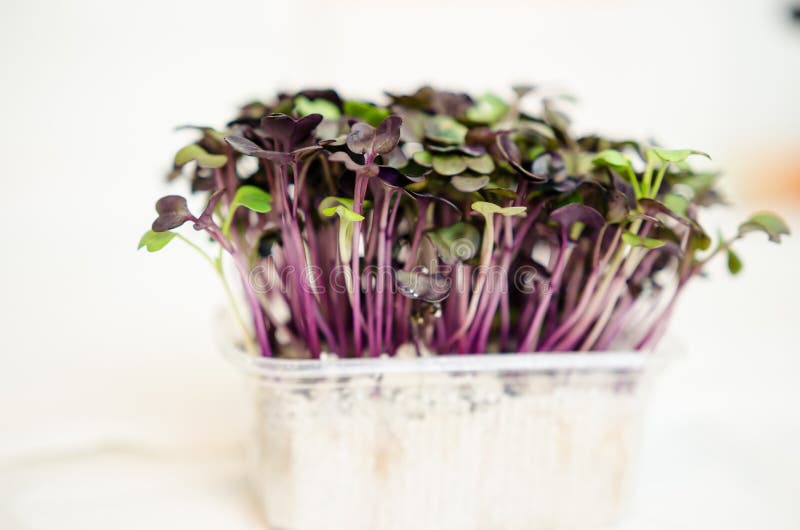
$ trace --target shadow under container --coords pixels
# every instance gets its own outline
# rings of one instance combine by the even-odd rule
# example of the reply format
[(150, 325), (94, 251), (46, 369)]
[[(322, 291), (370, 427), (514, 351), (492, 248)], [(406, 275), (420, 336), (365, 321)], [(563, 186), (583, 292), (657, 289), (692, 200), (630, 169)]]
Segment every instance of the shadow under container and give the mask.
[(652, 364), (649, 353), (553, 353), (443, 356), (411, 359), (288, 360), (259, 358), (236, 352), (228, 355), (247, 377), (253, 406), (252, 429), (248, 442), (252, 478), (268, 527), (274, 530), (540, 530), (601, 528), (616, 521), (625, 498)]

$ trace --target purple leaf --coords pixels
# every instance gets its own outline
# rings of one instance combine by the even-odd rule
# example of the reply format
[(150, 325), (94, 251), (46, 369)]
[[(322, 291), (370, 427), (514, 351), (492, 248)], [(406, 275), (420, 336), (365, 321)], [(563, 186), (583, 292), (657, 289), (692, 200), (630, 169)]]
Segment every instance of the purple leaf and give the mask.
[(564, 181), (567, 177), (567, 170), (563, 158), (558, 153), (544, 153), (535, 159), (532, 165), (532, 173), (557, 183)]
[(291, 149), (290, 145), (295, 126), (295, 120), (289, 116), (284, 114), (271, 114), (261, 118), (258, 130), (263, 138), (271, 139), (276, 143), (278, 148), (281, 148), (287, 151)]
[(392, 151), (398, 144), (400, 137), (400, 131), (402, 120), (399, 116), (393, 115), (388, 117), (376, 128), (364, 122), (357, 122), (352, 125), (350, 132), (347, 137), (347, 145), (350, 150), (357, 154), (386, 154)]
[(467, 133), (465, 141), (468, 146), (481, 146), (485, 148), (491, 147), (496, 144), (496, 139), (499, 135), (508, 133), (510, 131), (495, 131), (486, 126), (472, 127)]
[(458, 117), (465, 115), (468, 109), (473, 106), (473, 100), (468, 94), (443, 91), (434, 91), (430, 97), (430, 107), (436, 114), (447, 115)]
[(253, 142), (243, 137), (237, 136), (226, 136), (225, 141), (236, 151), (246, 155), (255, 156), (254, 154), (264, 150)]
[(327, 159), (330, 161), (343, 163), (348, 170), (353, 171), (357, 171), (365, 166), (362, 165), (355, 162), (347, 153), (343, 151), (339, 151), (330, 155)]
[(310, 100), (323, 99), (332, 103), (341, 109), (343, 101), (337, 92), (332, 89), (309, 89), (305, 90), (302, 90), (295, 95), (305, 97)]
[(662, 203), (652, 199), (648, 199), (644, 198), (639, 200), (639, 205), (643, 208), (644, 213), (657, 219), (658, 219), (658, 215), (663, 215), (674, 220), (687, 227), (691, 227), (692, 225), (691, 221), (671, 210), (665, 205)]
[(357, 122), (351, 126), (350, 132), (347, 136), (347, 147), (353, 152), (359, 154), (364, 154), (371, 152), (373, 144), (375, 140), (376, 132), (375, 128), (364, 122)]
[(319, 114), (309, 114), (295, 121), (294, 128), (291, 137), (290, 145), (289, 149), (293, 149), (309, 138), (318, 125), (322, 122), (323, 116)]
[(497, 145), (503, 158), (519, 173), (538, 183), (542, 183), (548, 181), (545, 176), (535, 174), (525, 169), (521, 163), (521, 154), (519, 148), (515, 142), (510, 138), (509, 134), (498, 134), (496, 139)]
[(379, 154), (385, 154), (391, 152), (396, 146), (400, 139), (400, 132), (402, 123), (402, 119), (398, 116), (392, 115), (383, 120), (379, 126), (375, 130), (374, 142), (372, 147), (372, 151)]
[(605, 223), (604, 217), (596, 210), (588, 206), (577, 203), (571, 203), (554, 210), (550, 215), (551, 220), (559, 224), (565, 230), (569, 229), (574, 223), (578, 222), (595, 229), (602, 227)]
[(284, 163), (290, 162), (292, 158), (289, 154), (281, 152), (267, 150), (263, 149), (253, 142), (243, 137), (237, 136), (229, 136), (224, 139), (233, 149), (240, 153), (247, 155), (279, 162)]
[(560, 193), (568, 193), (573, 191), (577, 188), (579, 184), (579, 180), (569, 177), (564, 180), (559, 182), (552, 182), (548, 183), (550, 188)]
[(214, 223), (213, 216), (214, 211), (219, 201), (224, 196), (225, 189), (219, 189), (210, 196), (207, 204), (202, 214), (198, 217), (193, 226), (194, 230), (205, 230)]
[(428, 200), (440, 203), (445, 205), (451, 208), (460, 215), (462, 213), (460, 208), (455, 204), (449, 200), (444, 197), (423, 192), (417, 192), (401, 188), (403, 192), (414, 199), (423, 201)]
[(294, 150), (290, 153), (295, 160), (301, 160), (302, 158), (322, 149), (324, 145), (321, 143), (317, 145), (312, 145), (305, 147), (299, 148)]
[(627, 196), (624, 193), (616, 189), (610, 191), (608, 199), (608, 210), (606, 216), (607, 221), (612, 224), (622, 223), (627, 218), (629, 209)]
[(271, 114), (261, 119), (259, 129), (262, 137), (273, 140), (276, 144), (276, 148), (289, 152), (309, 138), (314, 129), (319, 125), (323, 118), (320, 114), (309, 114), (297, 120), (284, 114)]
[(389, 166), (380, 166), (377, 176), (387, 185), (394, 188), (399, 188), (404, 187), (410, 184), (424, 181), (425, 177), (414, 177), (406, 175), (394, 168)]
[(469, 156), (478, 157), (486, 154), (486, 148), (481, 145), (463, 145), (458, 148), (462, 153)]
[(501, 134), (496, 137), (497, 144), (503, 157), (512, 165), (519, 165), (521, 161), (521, 153), (516, 143), (511, 139), (509, 134)]
[(613, 224), (620, 223), (628, 219), (628, 213), (631, 209), (635, 209), (635, 203), (629, 203), (625, 194), (621, 191), (615, 188), (609, 188), (596, 182), (590, 181), (584, 181), (577, 187), (576, 192), (581, 198), (582, 203), (602, 213), (605, 212), (605, 216), (608, 223)]
[(156, 202), (156, 210), (159, 215), (152, 225), (153, 232), (164, 232), (180, 226), (186, 222), (194, 218), (188, 209), (186, 199), (180, 196), (173, 195), (163, 197)]

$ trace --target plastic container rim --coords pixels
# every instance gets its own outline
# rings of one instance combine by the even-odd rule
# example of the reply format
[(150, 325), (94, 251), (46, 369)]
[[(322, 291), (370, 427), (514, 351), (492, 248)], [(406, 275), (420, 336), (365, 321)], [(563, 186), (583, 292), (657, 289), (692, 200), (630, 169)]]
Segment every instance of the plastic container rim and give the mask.
[(445, 374), (483, 372), (541, 372), (582, 371), (586, 372), (631, 371), (642, 371), (654, 355), (650, 352), (638, 351), (599, 352), (553, 352), (445, 355), (414, 358), (379, 357), (372, 358), (291, 359), (258, 357), (229, 345), (224, 351), (227, 358), (244, 372), (261, 376), (285, 378), (376, 376), (387, 374)]

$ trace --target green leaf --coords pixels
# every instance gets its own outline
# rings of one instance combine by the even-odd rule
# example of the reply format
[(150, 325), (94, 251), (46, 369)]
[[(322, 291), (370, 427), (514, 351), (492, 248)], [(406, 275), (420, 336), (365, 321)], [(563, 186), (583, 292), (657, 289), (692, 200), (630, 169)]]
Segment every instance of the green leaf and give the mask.
[(450, 116), (437, 115), (429, 118), (425, 123), (425, 134), (429, 139), (439, 143), (459, 145), (464, 143), (468, 129), (467, 127), (460, 123)]
[(690, 201), (688, 199), (678, 194), (668, 193), (663, 197), (663, 204), (673, 212), (685, 218)]
[(357, 213), (351, 209), (341, 204), (339, 205), (333, 206), (323, 209), (322, 212), (325, 216), (332, 217), (337, 214), (343, 221), (352, 222), (362, 221), (366, 218), (362, 215)]
[(508, 111), (509, 107), (502, 99), (492, 93), (487, 93), (479, 97), (475, 105), (467, 109), (466, 115), (467, 119), (473, 122), (487, 124), (492, 124), (498, 121), (504, 117)]
[(707, 250), (711, 246), (712, 242), (711, 238), (701, 229), (697, 226), (694, 227), (696, 228), (691, 231), (691, 235), (689, 241), (689, 248), (696, 250)]
[(679, 149), (671, 150), (654, 147), (650, 149), (658, 158), (665, 162), (679, 163), (685, 161), (690, 155), (698, 155), (706, 157), (710, 160), (712, 158), (706, 153), (701, 151), (688, 149)]
[(354, 203), (354, 199), (345, 197), (327, 196), (319, 203), (318, 211), (325, 216), (324, 212), (331, 209), (338, 205), (342, 205), (349, 209), (353, 209)]
[(432, 163), (434, 171), (441, 175), (448, 176), (457, 175), (464, 172), (467, 168), (467, 163), (462, 155), (436, 155), (432, 157)]
[(426, 235), (435, 247), (441, 259), (447, 264), (453, 264), (459, 261), (467, 261), (473, 258), (479, 251), (481, 240), (480, 232), (471, 224), (464, 222), (459, 222), (447, 227), (428, 231)]
[(732, 249), (727, 249), (727, 265), (729, 270), (731, 274), (738, 274), (741, 270), (743, 265), (739, 257)]
[(490, 181), (490, 177), (486, 175), (481, 176), (455, 176), (451, 178), (451, 185), (460, 191), (467, 193), (475, 192), (487, 186)]
[(569, 239), (572, 241), (577, 241), (585, 228), (585, 223), (578, 221), (571, 225), (569, 232)]
[(179, 150), (175, 155), (174, 164), (176, 167), (180, 167), (195, 159), (200, 167), (213, 169), (223, 167), (227, 161), (227, 157), (224, 155), (209, 154), (204, 148), (196, 144), (191, 144)]
[(741, 236), (749, 232), (758, 231), (766, 233), (770, 241), (779, 243), (781, 235), (790, 235), (790, 229), (784, 220), (776, 214), (769, 212), (758, 212), (750, 217), (750, 218), (739, 226), (739, 235)]
[(245, 185), (238, 188), (231, 205), (231, 213), (239, 206), (243, 206), (253, 211), (260, 213), (266, 213), (271, 211), (272, 196), (268, 193), (260, 188), (250, 185)]
[(608, 166), (620, 172), (624, 172), (631, 184), (637, 200), (643, 196), (640, 184), (634, 171), (631, 162), (625, 155), (618, 151), (613, 149), (607, 149), (598, 154), (592, 161), (595, 165)]
[[(338, 245), (341, 261), (344, 263), (348, 263), (352, 256), (353, 238), (355, 231), (354, 223), (341, 218), (339, 225), (338, 240)], [(352, 291), (352, 279), (348, 279), (348, 290)], [(340, 205), (338, 208), (342, 208)]]
[(646, 148), (645, 151), (645, 159), (646, 163), (654, 167), (655, 165), (660, 159), (656, 154), (653, 148)]
[(253, 211), (260, 213), (266, 213), (271, 211), (272, 196), (262, 189), (252, 185), (245, 185), (238, 188), (229, 208), (229, 213), (222, 226), (222, 231), (224, 235), (228, 235), (236, 211), (239, 206), (243, 206)]
[(390, 110), (378, 107), (369, 103), (356, 101), (345, 101), (343, 104), (344, 114), (350, 116), (361, 119), (373, 126), (377, 126), (386, 118), (391, 114)]
[(472, 209), (486, 216), (494, 214), (499, 214), (505, 216), (516, 216), (524, 214), (526, 210), (526, 206), (506, 207), (501, 207), (498, 205), (490, 202), (482, 201), (478, 201), (471, 204)]
[(658, 248), (664, 245), (666, 241), (646, 237), (642, 237), (631, 232), (622, 232), (622, 240), (627, 244), (632, 246), (641, 247), (652, 249)]
[(521, 216), (525, 213), (527, 208), (524, 206), (515, 206), (509, 207), (501, 208), (498, 214), (505, 216)]
[(475, 211), (479, 212), (485, 216), (493, 214), (498, 213), (501, 207), (496, 204), (484, 201), (479, 201), (472, 203), (471, 207)]
[(643, 238), (643, 246), (647, 248), (652, 249), (658, 248), (662, 246), (666, 243), (665, 241), (652, 238), (647, 238)]
[(177, 234), (169, 231), (161, 232), (157, 232), (149, 230), (140, 239), (137, 249), (141, 249), (142, 247), (146, 247), (147, 251), (152, 253), (160, 250), (166, 246)]
[(546, 152), (546, 147), (542, 145), (535, 145), (530, 147), (526, 151), (525, 158), (528, 160), (534, 160), (542, 154)]
[(622, 233), (622, 240), (627, 244), (633, 246), (638, 246), (641, 242), (641, 238), (637, 235), (627, 231)]
[(495, 165), (491, 155), (487, 154), (474, 158), (470, 157), (464, 157), (468, 168), (478, 173), (484, 174), (488, 174), (494, 171)]
[[(352, 200), (338, 197), (328, 197), (322, 201), (327, 201), (330, 206), (320, 205), (320, 209), (322, 214), (328, 217), (338, 216), (340, 220), (339, 225), (338, 245), (341, 260), (345, 263), (349, 262), (352, 255), (352, 241), (355, 230), (354, 224), (355, 222), (364, 220), (364, 216), (355, 212), (345, 204), (353, 205)], [(339, 202), (339, 204), (334, 203)]]
[(676, 176), (677, 181), (689, 187), (695, 195), (701, 195), (713, 187), (718, 178), (718, 174), (712, 173), (695, 173), (697, 174), (682, 175)]
[(323, 116), (323, 119), (330, 120), (337, 120), (340, 116), (340, 112), (337, 106), (332, 102), (322, 98), (311, 100), (303, 96), (299, 96), (294, 100), (295, 108), (301, 116), (312, 114), (319, 114)]
[(420, 165), (424, 167), (432, 167), (433, 161), (432, 154), (427, 151), (416, 151), (412, 156), (413, 161)]
[(612, 149), (601, 151), (593, 160), (594, 164), (608, 166), (616, 169), (625, 168), (630, 168), (631, 164), (630, 160), (620, 152)]

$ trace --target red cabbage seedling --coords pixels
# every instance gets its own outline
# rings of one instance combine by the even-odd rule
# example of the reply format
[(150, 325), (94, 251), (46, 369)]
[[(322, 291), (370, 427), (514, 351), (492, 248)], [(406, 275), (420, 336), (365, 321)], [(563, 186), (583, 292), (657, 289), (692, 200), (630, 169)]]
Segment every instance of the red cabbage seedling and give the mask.
[[(309, 90), (247, 105), (222, 131), (197, 126), (198, 140), (177, 152), (171, 177), (189, 176), (193, 191), (204, 196), (206, 207), (196, 216), (182, 196), (165, 196), (156, 203), (157, 218), (138, 245), (154, 253), (177, 238), (204, 255), (222, 281), (250, 350), (265, 356), (316, 358), (325, 351), (343, 357), (375, 356), (415, 350), (419, 355), (460, 353), (605, 350), (619, 348), (648, 349), (656, 344), (684, 287), (716, 254), (725, 253), (732, 274), (743, 267), (732, 243), (751, 232), (763, 232), (775, 243), (790, 230), (777, 215), (761, 211), (742, 223), (735, 235), (714, 245), (699, 221), (699, 210), (720, 201), (713, 174), (693, 170), (688, 159), (707, 154), (690, 149), (670, 150), (634, 142), (571, 134), (566, 116), (546, 100), (539, 114), (524, 112), (520, 103), (531, 91), (519, 89), (511, 103), (491, 94), (476, 97), (424, 87), (409, 95), (390, 95), (385, 105), (343, 99), (333, 90)], [(212, 239), (219, 250), (214, 257), (176, 230), (188, 222)], [(240, 312), (223, 267), (232, 264), (240, 280), (249, 317)]]

